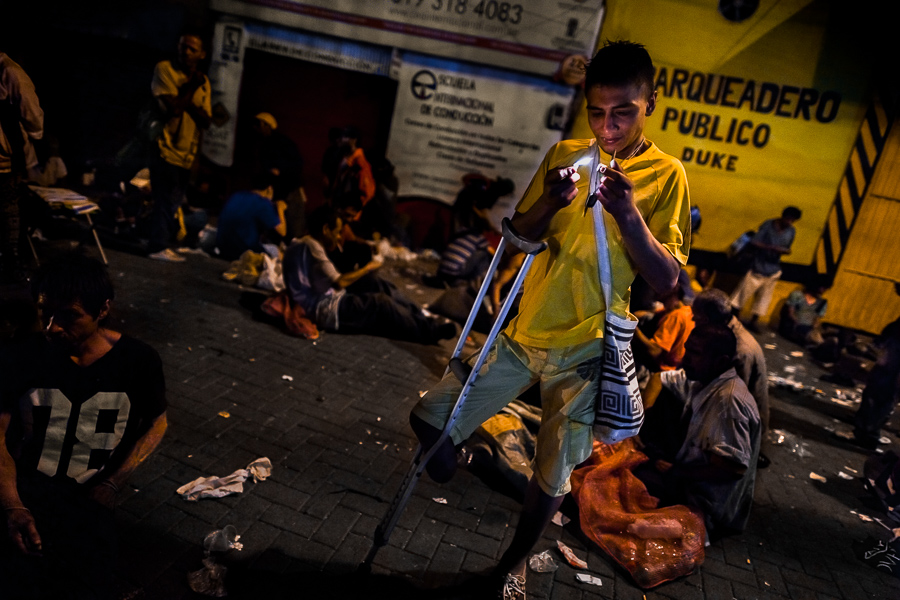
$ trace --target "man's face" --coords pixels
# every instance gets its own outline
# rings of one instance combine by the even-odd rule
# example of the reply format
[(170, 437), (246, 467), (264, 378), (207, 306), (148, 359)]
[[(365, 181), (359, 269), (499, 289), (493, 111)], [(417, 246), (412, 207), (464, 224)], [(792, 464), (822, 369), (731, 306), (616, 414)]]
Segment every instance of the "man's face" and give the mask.
[(623, 86), (595, 85), (589, 88), (586, 93), (588, 119), (589, 125), (601, 148), (610, 155), (616, 150), (619, 156), (626, 156), (631, 153), (642, 138), (645, 120), (656, 108), (656, 92), (648, 96), (642, 85), (628, 84)]
[(709, 320), (705, 314), (696, 311), (692, 311), (692, 319), (695, 326), (701, 326), (709, 324)]
[(704, 352), (705, 341), (702, 334), (697, 333), (696, 328), (690, 335), (685, 344), (685, 353), (681, 365), (689, 379), (695, 381), (706, 381), (713, 378), (719, 373), (715, 372), (720, 357), (712, 356), (708, 352)]
[(343, 220), (339, 217), (336, 221), (334, 228), (330, 228), (328, 225), (324, 226), (323, 231), (327, 249), (331, 249), (335, 247), (341, 247), (342, 237)]
[(270, 125), (263, 120), (257, 119), (255, 123), (255, 130), (263, 136), (266, 137), (272, 133), (272, 129)]
[(38, 299), (38, 309), (44, 330), (44, 333), (48, 340), (68, 351), (73, 351), (95, 334), (99, 328), (101, 319), (108, 313), (109, 300), (104, 306), (96, 317), (86, 312), (80, 301), (64, 304), (54, 303), (42, 294)]
[(178, 54), (181, 65), (191, 70), (196, 68), (197, 64), (206, 56), (202, 42), (198, 37), (188, 35), (180, 38), (178, 46)]

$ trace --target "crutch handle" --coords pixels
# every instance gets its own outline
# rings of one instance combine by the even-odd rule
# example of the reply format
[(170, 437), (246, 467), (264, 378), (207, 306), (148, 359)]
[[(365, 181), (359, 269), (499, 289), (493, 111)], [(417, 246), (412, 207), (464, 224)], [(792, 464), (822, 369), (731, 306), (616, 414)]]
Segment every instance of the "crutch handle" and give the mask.
[(524, 253), (535, 256), (547, 248), (547, 243), (544, 241), (535, 242), (522, 237), (518, 233), (513, 227), (509, 218), (502, 219), (502, 233), (507, 242), (511, 244)]

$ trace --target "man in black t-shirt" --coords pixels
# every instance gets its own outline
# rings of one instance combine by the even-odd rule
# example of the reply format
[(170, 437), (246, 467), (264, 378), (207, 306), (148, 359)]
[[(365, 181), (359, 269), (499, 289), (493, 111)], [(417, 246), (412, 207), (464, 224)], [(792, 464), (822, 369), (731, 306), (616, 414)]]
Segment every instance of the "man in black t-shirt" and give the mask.
[(0, 552), (0, 579), (19, 585), (12, 597), (106, 597), (115, 555), (115, 538), (111, 512), (118, 492), (134, 469), (157, 447), (167, 426), (163, 373), (159, 355), (146, 344), (102, 326), (114, 294), (104, 266), (92, 259), (74, 256), (44, 270), (34, 289), (44, 332), (15, 346), (0, 349), (0, 370), (5, 374), (0, 385), (0, 505), (6, 515), (9, 539)]

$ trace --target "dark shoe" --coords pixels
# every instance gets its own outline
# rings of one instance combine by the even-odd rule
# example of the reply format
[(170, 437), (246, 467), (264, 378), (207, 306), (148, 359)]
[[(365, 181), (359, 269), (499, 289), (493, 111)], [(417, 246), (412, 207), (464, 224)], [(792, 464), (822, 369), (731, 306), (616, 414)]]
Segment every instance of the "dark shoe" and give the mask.
[(760, 453), (758, 457), (757, 465), (757, 469), (762, 469), (767, 468), (771, 465), (771, 460), (764, 454)]
[(896, 577), (900, 577), (900, 540), (895, 540), (890, 542), (869, 537), (865, 541), (854, 543), (854, 550), (858, 559), (867, 564), (877, 569), (891, 574)]
[(457, 333), (456, 326), (453, 322), (446, 322), (436, 327), (434, 334), (435, 342), (446, 339), (450, 339), (456, 337)]
[(422, 275), (422, 281), (426, 286), (439, 289), (446, 289), (449, 287), (446, 281), (442, 278), (436, 275)]
[(874, 451), (878, 445), (878, 440), (866, 440), (859, 438), (852, 432), (841, 432), (837, 431), (832, 434), (833, 438), (849, 443), (869, 451)]
[(829, 374), (824, 374), (819, 377), (820, 380), (846, 387), (851, 387), (855, 385), (855, 381), (849, 376), (839, 373), (827, 373)]

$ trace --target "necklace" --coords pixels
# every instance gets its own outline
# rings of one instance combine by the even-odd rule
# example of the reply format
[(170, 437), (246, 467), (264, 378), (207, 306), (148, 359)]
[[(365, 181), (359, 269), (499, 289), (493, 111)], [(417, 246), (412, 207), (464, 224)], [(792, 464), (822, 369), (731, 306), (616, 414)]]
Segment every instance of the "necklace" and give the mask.
[(624, 158), (624, 160), (629, 160), (637, 155), (642, 149), (646, 138), (642, 135), (640, 142), (630, 154), (630, 155)]

